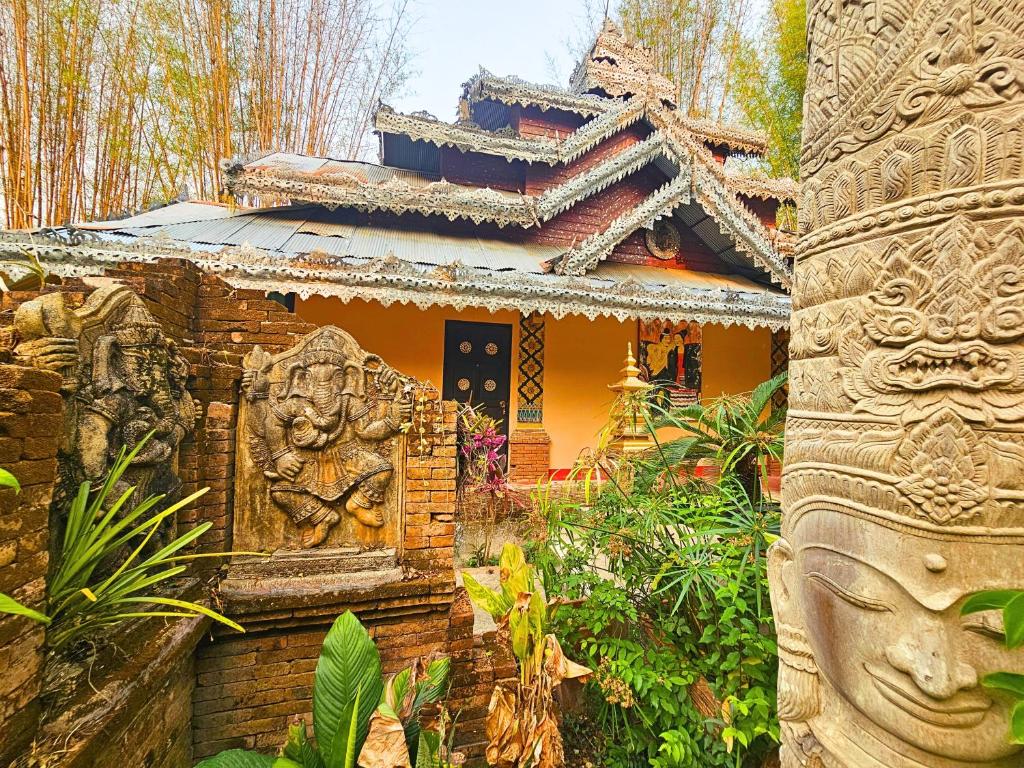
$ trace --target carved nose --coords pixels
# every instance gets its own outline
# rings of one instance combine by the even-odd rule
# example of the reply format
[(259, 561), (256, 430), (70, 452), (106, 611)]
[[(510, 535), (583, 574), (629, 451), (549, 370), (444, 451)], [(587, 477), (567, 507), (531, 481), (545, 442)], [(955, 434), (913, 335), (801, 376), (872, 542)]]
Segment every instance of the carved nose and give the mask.
[(956, 659), (953, 644), (949, 642), (940, 628), (932, 626), (904, 636), (886, 649), (886, 657), (894, 668), (909, 675), (920, 690), (934, 699), (948, 699), (960, 691), (978, 686), (977, 672), (973, 667)]

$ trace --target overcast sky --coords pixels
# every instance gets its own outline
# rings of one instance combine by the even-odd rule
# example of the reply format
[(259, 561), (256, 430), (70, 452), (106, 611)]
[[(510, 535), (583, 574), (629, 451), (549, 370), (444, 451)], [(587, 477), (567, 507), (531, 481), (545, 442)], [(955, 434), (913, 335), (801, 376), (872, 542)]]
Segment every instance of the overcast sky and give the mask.
[(392, 100), (392, 106), (403, 112), (425, 110), (447, 121), (454, 120), (461, 85), (483, 66), (495, 75), (516, 75), (532, 82), (554, 82), (553, 64), (559, 78), (557, 85), (565, 85), (575, 63), (575, 55), (568, 50), (570, 46), (576, 45), (586, 24), (584, 0), (417, 0), (413, 9), (414, 21), (409, 42), (415, 53), (415, 67), (419, 73), (412, 78), (407, 94)]

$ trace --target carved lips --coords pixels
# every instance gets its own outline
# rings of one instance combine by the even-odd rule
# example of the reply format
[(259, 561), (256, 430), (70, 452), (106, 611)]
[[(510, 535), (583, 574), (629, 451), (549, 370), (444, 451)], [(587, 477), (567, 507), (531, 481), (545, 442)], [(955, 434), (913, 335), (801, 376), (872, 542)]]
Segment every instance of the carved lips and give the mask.
[(909, 690), (902, 683), (891, 678), (866, 663), (864, 667), (870, 676), (877, 691), (890, 703), (906, 712), (916, 719), (941, 727), (954, 728), (971, 728), (981, 723), (992, 707), (992, 700), (980, 694), (967, 692), (958, 695), (947, 701), (939, 701), (923, 693)]

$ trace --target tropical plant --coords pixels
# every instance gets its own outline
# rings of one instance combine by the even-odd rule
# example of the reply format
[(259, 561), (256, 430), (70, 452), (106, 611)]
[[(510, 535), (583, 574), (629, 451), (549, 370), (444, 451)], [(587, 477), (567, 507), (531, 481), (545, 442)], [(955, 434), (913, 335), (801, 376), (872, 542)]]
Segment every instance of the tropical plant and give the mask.
[(510, 768), (556, 768), (564, 764), (564, 752), (559, 728), (560, 718), (554, 700), (554, 690), (566, 679), (585, 679), (591, 675), (590, 670), (566, 658), (555, 635), (548, 632), (548, 608), (537, 585), (534, 568), (526, 562), (522, 548), (506, 542), (500, 558), (500, 589), (493, 590), (479, 583), (468, 573), (463, 573), (464, 584), (473, 602), (489, 613), (499, 626), (500, 636), (506, 639), (517, 661), (519, 679), (514, 687), (496, 686), (490, 702), (486, 724), (488, 742), (486, 757), (489, 764)]
[(485, 500), (482, 557), (478, 558), (481, 564), (490, 562), (493, 532), (500, 512), (509, 513), (515, 502), (505, 471), (507, 437), (500, 432), (499, 422), (471, 404), (467, 403), (461, 406), (457, 415), (459, 450), (459, 476), (457, 485), (460, 502), (465, 503), (467, 492)]
[[(156, 494), (133, 506), (129, 506), (136, 487), (130, 487), (115, 499), (111, 493), (147, 440), (143, 440), (129, 453), (123, 448), (98, 491), (92, 491), (88, 482), (82, 482), (70, 506), (56, 568), (47, 582), (46, 613), (30, 609), (7, 595), (0, 594), (0, 612), (25, 616), (47, 625), (46, 642), (56, 652), (93, 638), (102, 630), (131, 619), (147, 617), (178, 617), (207, 616), (242, 633), (243, 627), (200, 603), (154, 594), (153, 588), (184, 573), (188, 562), (201, 558), (220, 557), (226, 553), (179, 553), (202, 536), (213, 524), (206, 521), (151, 552), (148, 547), (166, 520), (209, 490), (205, 488), (156, 512), (164, 497)], [(0, 476), (0, 485), (11, 485), (10, 472)]]
[(425, 705), (439, 701), (446, 694), (450, 660), (443, 658), (426, 663), (418, 660), (413, 666), (383, 679), (378, 649), (356, 616), (348, 611), (336, 620), (326, 635), (314, 675), (313, 696), (313, 740), (309, 736), (303, 719), (289, 727), (288, 738), (277, 757), (239, 749), (228, 750), (201, 762), (196, 768), (352, 768), (358, 764), (362, 768), (446, 768), (449, 764), (450, 744), (444, 745), (440, 733), (421, 730), (419, 720), (421, 710)]
[(773, 395), (786, 385), (787, 373), (782, 373), (759, 385), (751, 393), (717, 398), (706, 404), (698, 403), (668, 410), (652, 404), (652, 427), (657, 428), (672, 428), (684, 432), (682, 436), (658, 444), (657, 451), (648, 456), (647, 466), (659, 470), (675, 471), (682, 463), (711, 458), (724, 474), (733, 474), (754, 502), (761, 496), (761, 482), (766, 476), (768, 459), (782, 460), (785, 409), (770, 408)]
[[(965, 602), (961, 610), (962, 615), (998, 610), (1002, 613), (1006, 648), (1015, 649), (1024, 646), (1024, 590), (988, 590), (973, 594)], [(1011, 730), (1009, 737), (1013, 743), (1024, 744), (1024, 673), (996, 672), (985, 676), (982, 680), (982, 684), (992, 689), (1001, 691), (1010, 695), (1016, 700), (1011, 712)]]
[[(776, 385), (768, 383), (751, 394), (689, 411), (696, 417), (682, 443), (657, 443), (655, 419), (646, 422), (655, 446), (642, 454), (623, 458), (611, 482), (601, 484), (592, 500), (548, 499), (546, 538), (533, 554), (547, 593), (560, 595), (561, 603), (552, 617), (554, 630), (565, 646), (579, 648), (585, 663), (597, 670), (588, 688), (589, 716), (605, 734), (602, 763), (613, 768), (629, 768), (642, 764), (665, 768), (757, 767), (773, 752), (779, 736), (775, 697), (777, 651), (767, 590), (766, 550), (778, 533), (779, 506), (768, 492), (749, 493), (738, 456), (770, 456), (781, 436), (771, 429), (772, 439), (751, 437), (759, 431), (741, 426), (765, 424), (761, 412)], [(680, 466), (696, 455), (714, 458), (724, 469), (714, 484), (696, 478)]]

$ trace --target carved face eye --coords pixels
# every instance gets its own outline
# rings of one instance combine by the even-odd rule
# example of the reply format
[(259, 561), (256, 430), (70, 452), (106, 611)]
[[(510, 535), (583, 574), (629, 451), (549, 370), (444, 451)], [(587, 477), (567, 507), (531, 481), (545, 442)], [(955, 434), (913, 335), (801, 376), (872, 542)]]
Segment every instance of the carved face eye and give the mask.
[(992, 610), (968, 615), (963, 618), (962, 624), (965, 630), (999, 641), (1001, 644), (1005, 639), (1005, 626), (1002, 611)]
[(808, 579), (828, 590), (850, 605), (865, 610), (879, 612), (893, 612), (892, 606), (881, 600), (861, 594), (820, 572), (814, 571), (807, 574)]
[(1024, 335), (1024, 309), (1016, 305), (1016, 298), (993, 302), (992, 306), (983, 313), (981, 319), (981, 337), (992, 341), (1007, 341)]
[(924, 337), (925, 321), (920, 312), (910, 309), (890, 309), (880, 308), (865, 327), (871, 337), (881, 343), (905, 344)]

